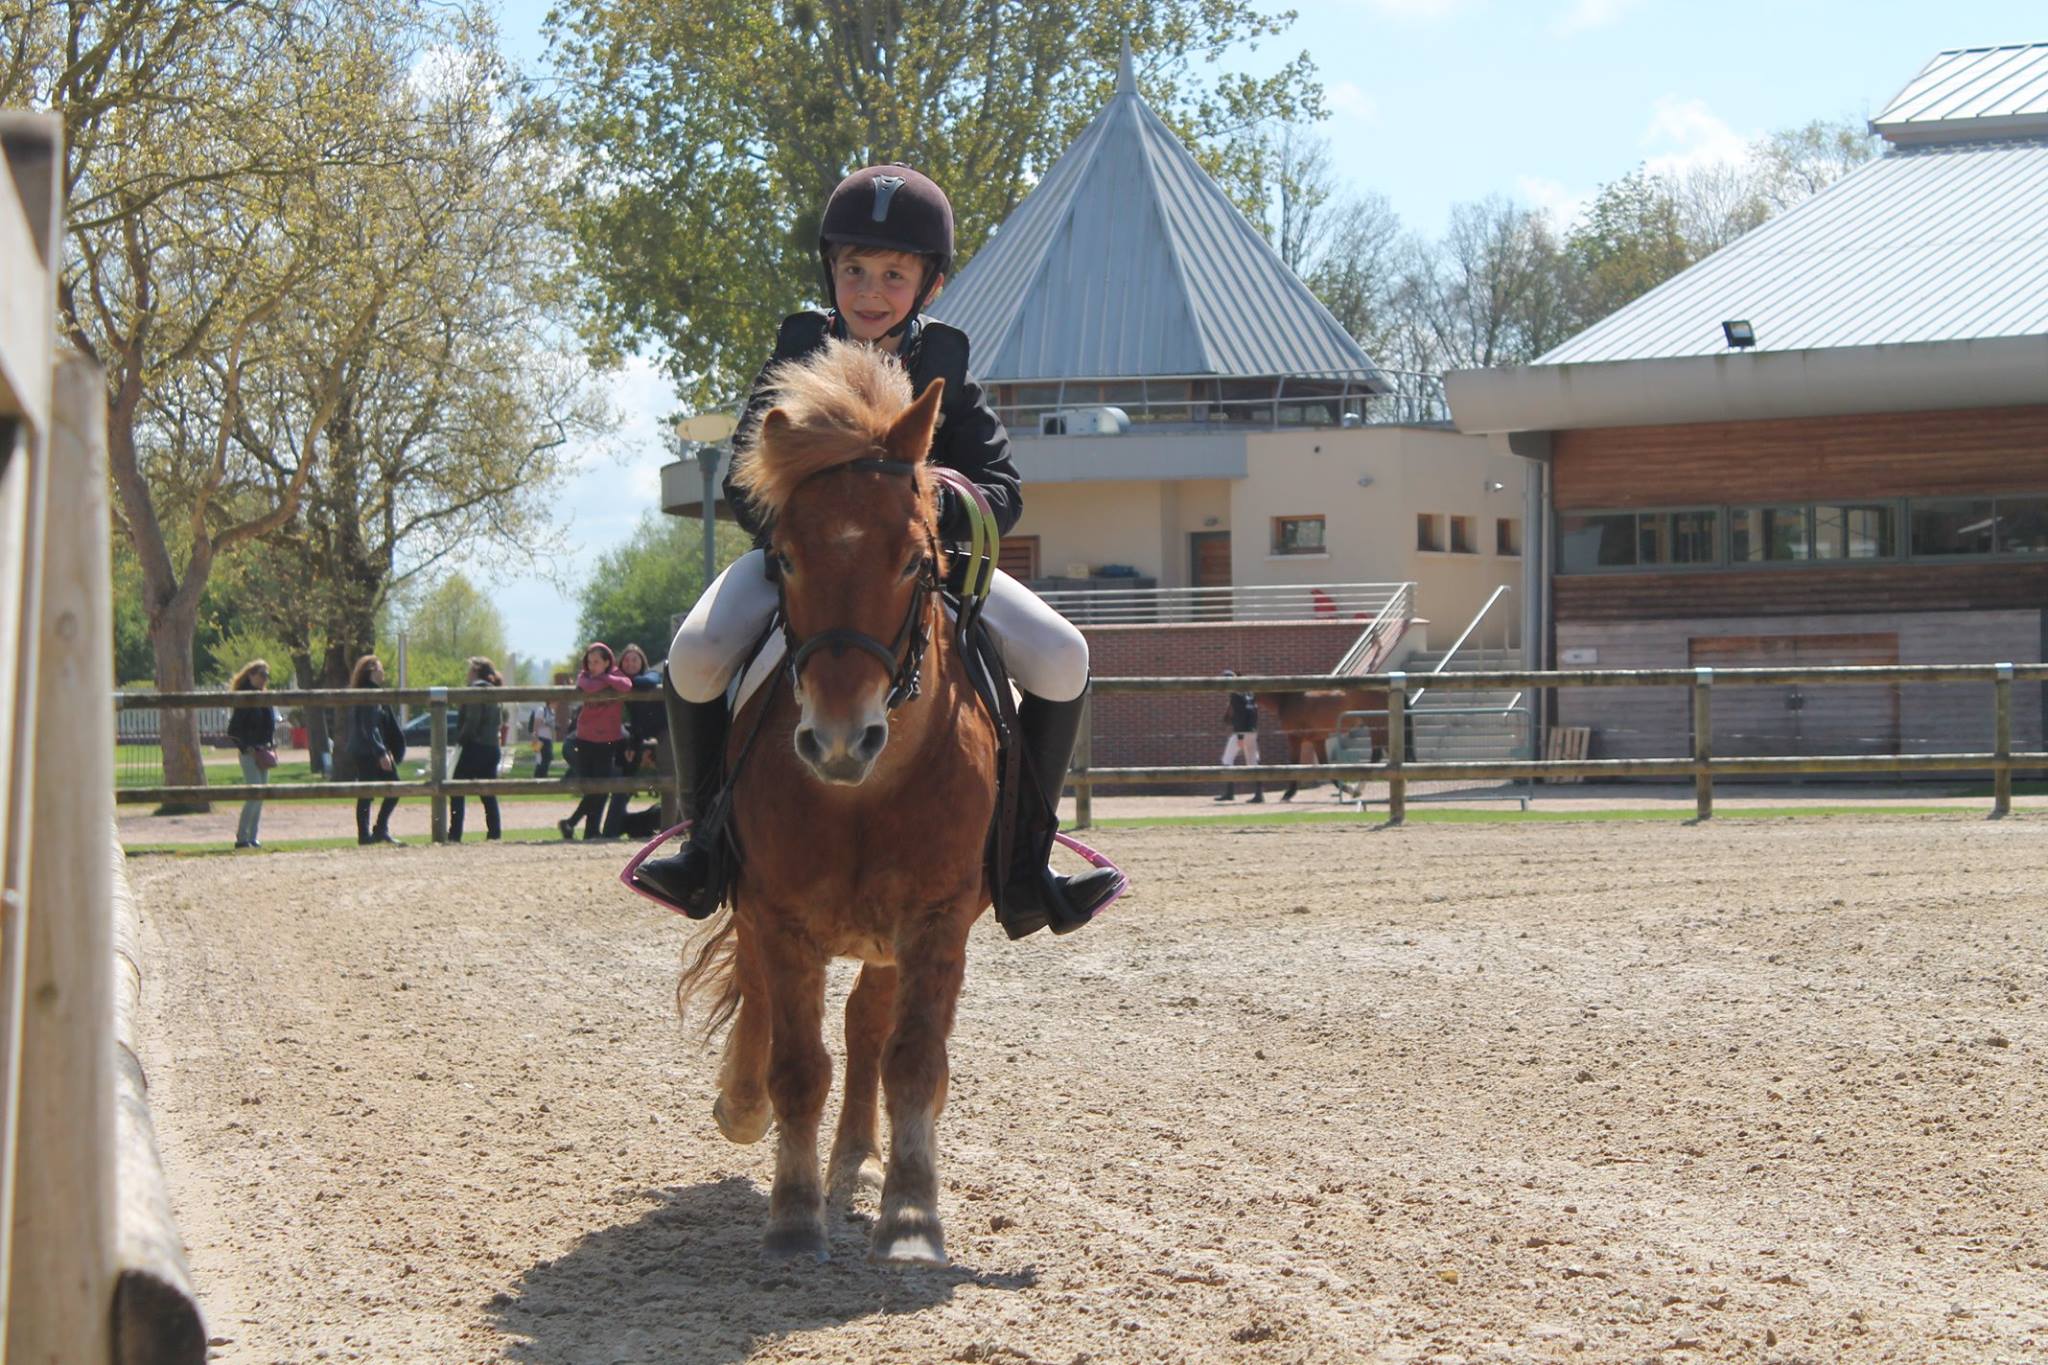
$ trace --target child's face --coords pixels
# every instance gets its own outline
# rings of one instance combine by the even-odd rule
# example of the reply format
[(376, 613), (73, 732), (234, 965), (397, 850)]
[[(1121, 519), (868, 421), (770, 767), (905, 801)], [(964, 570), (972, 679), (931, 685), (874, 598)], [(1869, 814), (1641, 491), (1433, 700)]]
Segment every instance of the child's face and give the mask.
[(849, 336), (858, 341), (873, 342), (881, 338), (909, 315), (927, 264), (917, 255), (895, 251), (862, 251), (857, 254), (843, 249), (835, 259), (833, 271), (835, 307), (845, 322)]
[(590, 674), (600, 674), (609, 671), (612, 663), (611, 657), (598, 650), (592, 649), (586, 653), (583, 665), (584, 671)]

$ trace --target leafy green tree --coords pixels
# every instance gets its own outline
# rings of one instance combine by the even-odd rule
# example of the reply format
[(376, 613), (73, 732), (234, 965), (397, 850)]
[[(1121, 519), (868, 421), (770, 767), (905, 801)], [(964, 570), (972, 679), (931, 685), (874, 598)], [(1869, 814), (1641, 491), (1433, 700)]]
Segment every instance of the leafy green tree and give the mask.
[(934, 176), (953, 200), (964, 262), (1110, 97), (1124, 34), (1143, 58), (1138, 80), (1152, 106), (1192, 143), (1255, 220), (1262, 215), (1269, 173), (1264, 121), (1317, 117), (1322, 94), (1305, 53), (1265, 80), (1234, 74), (1203, 80), (1196, 72), (1239, 44), (1279, 36), (1294, 15), (1259, 13), (1248, 0), (1128, 0), (1110, 7), (1075, 1), (958, 0), (889, 5), (830, 0), (563, 0), (549, 21), (553, 58), (563, 79), (563, 113), (576, 154), (563, 198), (578, 244), (590, 341), (599, 357), (655, 350), (687, 400), (705, 404), (733, 396), (769, 351), (779, 318), (820, 294), (814, 240), (828, 191), (857, 165), (905, 159)]
[(1629, 174), (1602, 187), (1565, 240), (1565, 256), (1572, 273), (1573, 307), (1579, 325), (1588, 326), (1622, 307), (1692, 264), (1698, 256), (1685, 234), (1671, 183), (1639, 166)]
[(410, 648), (466, 660), (472, 656), (488, 657), (502, 666), (506, 658), (505, 627), (500, 611), (459, 571), (449, 573), (426, 592), (409, 614), (406, 628)]
[[(630, 539), (599, 557), (580, 594), (579, 633), (570, 657), (579, 661), (584, 643), (599, 639), (617, 649), (628, 643), (639, 643), (657, 664), (664, 657), (673, 632), (672, 618), (688, 611), (704, 589), (702, 533), (700, 521), (646, 512)], [(717, 559), (720, 570), (751, 547), (751, 539), (734, 523), (720, 522), (717, 528)]]

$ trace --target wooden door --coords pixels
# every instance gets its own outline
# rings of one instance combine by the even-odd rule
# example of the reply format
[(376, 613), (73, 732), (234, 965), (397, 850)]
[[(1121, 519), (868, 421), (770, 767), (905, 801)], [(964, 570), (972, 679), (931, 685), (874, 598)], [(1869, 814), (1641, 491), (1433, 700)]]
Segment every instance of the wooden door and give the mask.
[(1190, 578), (1192, 587), (1228, 587), (1232, 585), (1232, 571), (1230, 533), (1226, 531), (1190, 532), (1191, 569)]
[(997, 567), (1015, 579), (1026, 583), (1040, 576), (1039, 563), (1040, 537), (1034, 536), (1005, 536), (999, 543)]
[[(1713, 752), (1718, 756), (1883, 754), (1899, 752), (1899, 689), (1896, 685), (1848, 686), (1833, 683), (1783, 686), (1717, 685), (1713, 691)], [(1898, 663), (1898, 641), (1896, 633), (1694, 637), (1690, 642), (1691, 664), (1715, 668), (1772, 667), (1886, 666)]]

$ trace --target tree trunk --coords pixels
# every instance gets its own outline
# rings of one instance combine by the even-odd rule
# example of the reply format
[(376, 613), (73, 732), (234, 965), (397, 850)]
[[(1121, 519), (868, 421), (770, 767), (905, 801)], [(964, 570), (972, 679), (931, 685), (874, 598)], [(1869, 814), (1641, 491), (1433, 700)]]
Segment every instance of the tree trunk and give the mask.
[[(193, 663), (196, 611), (175, 605), (154, 617), (149, 633), (155, 659), (154, 682), (159, 691), (191, 691), (196, 687)], [(159, 711), (159, 732), (165, 785), (205, 786), (206, 776), (201, 747), (197, 711), (186, 707)], [(210, 803), (203, 799), (165, 803), (157, 809), (156, 814), (189, 814), (210, 812)]]
[[(327, 776), (331, 781), (332, 769), (327, 759), (331, 739), (328, 708), (313, 706), (301, 707), (301, 716), (307, 732), (307, 747), (309, 764), (316, 776)], [(310, 649), (293, 651), (291, 656), (296, 686), (303, 690), (314, 690), (322, 685), (316, 672)]]

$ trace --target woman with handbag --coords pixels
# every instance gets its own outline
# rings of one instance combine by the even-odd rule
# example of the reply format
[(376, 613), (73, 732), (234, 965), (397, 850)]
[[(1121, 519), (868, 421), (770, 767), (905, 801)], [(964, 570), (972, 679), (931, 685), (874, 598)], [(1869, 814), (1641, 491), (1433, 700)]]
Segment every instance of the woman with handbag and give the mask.
[[(267, 786), (269, 771), (278, 762), (274, 743), (276, 712), (271, 705), (247, 705), (232, 709), (226, 732), (237, 747), (244, 784)], [(236, 848), (261, 848), (257, 835), (263, 804), (261, 797), (244, 801), (237, 828)], [(230, 685), (230, 691), (266, 691), (269, 673), (268, 662), (259, 658), (244, 665), (234, 676)]]

